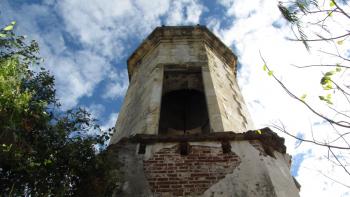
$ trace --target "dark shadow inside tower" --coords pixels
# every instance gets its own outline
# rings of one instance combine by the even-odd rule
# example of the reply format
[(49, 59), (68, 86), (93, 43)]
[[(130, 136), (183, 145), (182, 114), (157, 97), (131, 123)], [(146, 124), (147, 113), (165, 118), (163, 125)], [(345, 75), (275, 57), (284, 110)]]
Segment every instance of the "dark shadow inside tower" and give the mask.
[(206, 133), (210, 130), (207, 106), (203, 85), (202, 75), (200, 67), (187, 67), (176, 65), (171, 66), (166, 66), (164, 71), (163, 86), (160, 117), (159, 124), (159, 135), (180, 135), (189, 134)]

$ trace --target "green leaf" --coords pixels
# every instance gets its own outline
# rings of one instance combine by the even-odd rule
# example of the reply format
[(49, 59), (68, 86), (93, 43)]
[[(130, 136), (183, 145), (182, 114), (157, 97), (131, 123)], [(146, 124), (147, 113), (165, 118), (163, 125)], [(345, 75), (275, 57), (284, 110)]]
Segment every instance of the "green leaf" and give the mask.
[(307, 96), (306, 94), (303, 94), (300, 99), (303, 101), (304, 101)]
[(267, 69), (267, 67), (265, 63), (263, 66), (263, 70), (266, 71)]
[[(337, 66), (336, 68), (336, 72), (340, 72), (341, 71), (341, 67)], [(337, 65), (338, 65), (338, 64), (337, 63)]]
[(331, 83), (329, 83), (324, 86), (323, 87), (324, 90), (329, 90), (333, 89), (333, 87)]
[(52, 164), (52, 160), (48, 159), (45, 159), (44, 162), (45, 167), (47, 165)]
[(13, 30), (14, 26), (12, 24), (10, 25), (9, 25), (2, 30), (6, 31), (10, 31)]
[(19, 157), (18, 158), (22, 156), (22, 154), (20, 153), (15, 153), (15, 157)]
[(16, 21), (12, 21), (11, 24), (12, 25), (14, 26), (16, 23)]
[(303, 2), (297, 1), (296, 0), (296, 4), (303, 13), (306, 13), (307, 9), (305, 8), (305, 4)]
[(268, 73), (269, 76), (272, 76), (273, 75), (273, 71), (269, 70)]
[(342, 45), (344, 40), (341, 40), (337, 41), (338, 46), (339, 45)]
[(3, 148), (3, 152), (9, 152), (11, 150), (12, 146), (12, 144), (8, 145), (4, 144), (2, 144)]
[(328, 72), (327, 72), (323, 75), (326, 76), (331, 76), (335, 74), (335, 71), (330, 71)]
[(260, 130), (256, 130), (257, 135), (258, 134), (262, 134), (262, 131)]
[(330, 82), (330, 78), (331, 79), (329, 76), (326, 76), (322, 77), (320, 83), (322, 84), (320, 85), (325, 85)]
[(331, 100), (332, 96), (333, 95), (329, 94), (325, 96), (319, 96), (319, 99), (326, 102), (327, 104), (331, 104), (332, 105), (333, 104)]
[(288, 8), (283, 5), (282, 2), (279, 2), (279, 3), (278, 7), (281, 13), (285, 19), (289, 22), (293, 24), (298, 22), (298, 17), (297, 17), (295, 12), (292, 12), (288, 10)]
[(335, 4), (333, 0), (331, 0), (329, 5), (331, 6), (329, 7), (334, 7), (335, 5)]
[(4, 34), (0, 33), (0, 38), (5, 38), (6, 36), (6, 34)]

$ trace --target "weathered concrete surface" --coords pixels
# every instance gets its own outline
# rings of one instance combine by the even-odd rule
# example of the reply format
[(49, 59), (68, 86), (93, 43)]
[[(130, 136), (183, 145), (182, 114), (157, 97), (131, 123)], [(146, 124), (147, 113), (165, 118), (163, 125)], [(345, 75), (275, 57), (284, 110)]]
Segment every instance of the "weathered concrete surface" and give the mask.
[(120, 162), (121, 166), (118, 166), (118, 170), (123, 173), (122, 174), (121, 182), (116, 183), (119, 187), (115, 192), (114, 190), (113, 196), (120, 197), (118, 196), (133, 197), (149, 197), (154, 196), (150, 189), (144, 173), (143, 164), (142, 166), (144, 155), (137, 155), (138, 144), (128, 143), (123, 144), (113, 145), (112, 150), (115, 151), (113, 155), (117, 156), (117, 160)]
[[(132, 55), (128, 60), (128, 68), (130, 83), (126, 96), (115, 127), (115, 133), (110, 141), (118, 161), (124, 164), (120, 170), (124, 172), (123, 180), (120, 184), (119, 190), (115, 191), (115, 196), (163, 196), (252, 197), (298, 197), (298, 190), (290, 174), (290, 159), (286, 152), (284, 140), (267, 128), (263, 129), (258, 132), (252, 130), (253, 126), (250, 116), (239, 89), (236, 79), (236, 56), (220, 40), (205, 27), (201, 26), (192, 27), (157, 27)], [(191, 110), (200, 113), (208, 112), (208, 116), (203, 116), (210, 123), (202, 127), (195, 128), (196, 132), (188, 134), (177, 128), (176, 132), (167, 132), (163, 134), (159, 132), (159, 122), (163, 95), (169, 92), (184, 90), (198, 90), (201, 96), (198, 100), (205, 101), (208, 110)], [(170, 119), (165, 119), (164, 130), (170, 130)], [(179, 103), (175, 100), (168, 103)], [(170, 113), (172, 119), (175, 113)]]
[(210, 47), (206, 46), (206, 50), (208, 57), (208, 66), (210, 73), (211, 77), (207, 77), (203, 80), (211, 80), (213, 84), (213, 90), (216, 92), (213, 95), (217, 101), (220, 113), (220, 119), (222, 123), (224, 131), (244, 132), (248, 130), (253, 129), (253, 124), (251, 120), (250, 116), (239, 89), (233, 69), (225, 62), (221, 59), (218, 56)]
[(167, 91), (179, 88), (180, 81), (165, 89), (163, 84), (164, 70), (169, 67), (176, 68), (186, 68), (189, 70), (196, 68), (201, 71), (202, 84), (199, 85), (204, 87), (204, 93), (206, 97), (210, 127), (210, 132), (223, 131), (230, 131), (243, 132), (249, 129), (253, 129), (253, 125), (237, 84), (235, 76), (236, 62), (236, 56), (221, 41), (206, 28), (202, 26), (197, 26), (193, 27), (165, 27), (157, 28), (143, 43), (128, 60), (128, 66), (130, 82), (123, 105), (119, 114), (115, 129), (115, 133), (112, 138), (110, 144), (115, 143), (124, 137), (142, 133), (145, 134), (158, 134), (161, 100), (162, 94)]
[(259, 154), (259, 151), (247, 142), (231, 143), (232, 149), (241, 159), (241, 165), (233, 173), (228, 175), (210, 188), (202, 196), (213, 197), (271, 197), (275, 196), (282, 197), (297, 197), (299, 192), (293, 181), (293, 179), (290, 173), (288, 156), (275, 151), (274, 152), (275, 158), (267, 155)]
[(214, 141), (210, 142), (189, 142), (191, 149), (188, 155), (182, 155), (177, 151), (179, 144), (178, 142), (147, 144), (144, 154), (138, 154), (138, 147), (137, 143), (128, 142), (121, 145), (117, 148), (118, 152), (118, 158), (124, 165), (125, 174), (121, 185), (121, 189), (115, 196), (192, 196), (225, 197), (294, 197), (298, 197), (298, 190), (289, 172), (289, 167), (290, 157), (277, 151), (273, 152), (274, 158), (265, 153), (260, 141), (230, 141), (231, 149), (231, 153), (222, 153), (222, 142)]

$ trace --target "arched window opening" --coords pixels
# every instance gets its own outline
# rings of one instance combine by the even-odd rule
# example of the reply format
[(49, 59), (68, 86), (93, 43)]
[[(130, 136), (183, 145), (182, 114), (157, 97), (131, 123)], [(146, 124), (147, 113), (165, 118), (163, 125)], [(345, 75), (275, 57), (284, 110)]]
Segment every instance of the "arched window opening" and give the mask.
[(167, 71), (164, 73), (163, 88), (164, 93), (162, 97), (159, 125), (159, 134), (164, 135), (179, 135), (203, 133), (209, 132), (209, 119), (205, 95), (203, 91), (203, 84), (200, 70), (195, 73), (192, 69), (191, 72), (186, 71), (180, 72), (178, 70), (175, 72)]

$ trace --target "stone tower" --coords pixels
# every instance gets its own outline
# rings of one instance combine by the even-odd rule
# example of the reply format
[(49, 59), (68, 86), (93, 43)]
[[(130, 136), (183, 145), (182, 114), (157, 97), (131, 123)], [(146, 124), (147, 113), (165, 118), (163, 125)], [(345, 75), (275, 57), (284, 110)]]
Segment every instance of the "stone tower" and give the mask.
[(236, 69), (237, 59), (230, 49), (226, 46), (211, 32), (205, 26), (180, 26), (176, 27), (166, 26), (156, 28), (128, 59), (128, 69), (130, 84), (116, 124), (115, 131), (110, 143), (117, 159), (122, 164), (121, 169), (123, 173), (122, 183), (115, 195), (120, 196), (222, 196), (249, 197), (298, 196), (299, 191), (290, 172), (290, 158), (286, 153), (284, 139), (279, 137), (269, 129), (253, 130), (253, 125), (236, 80)]

